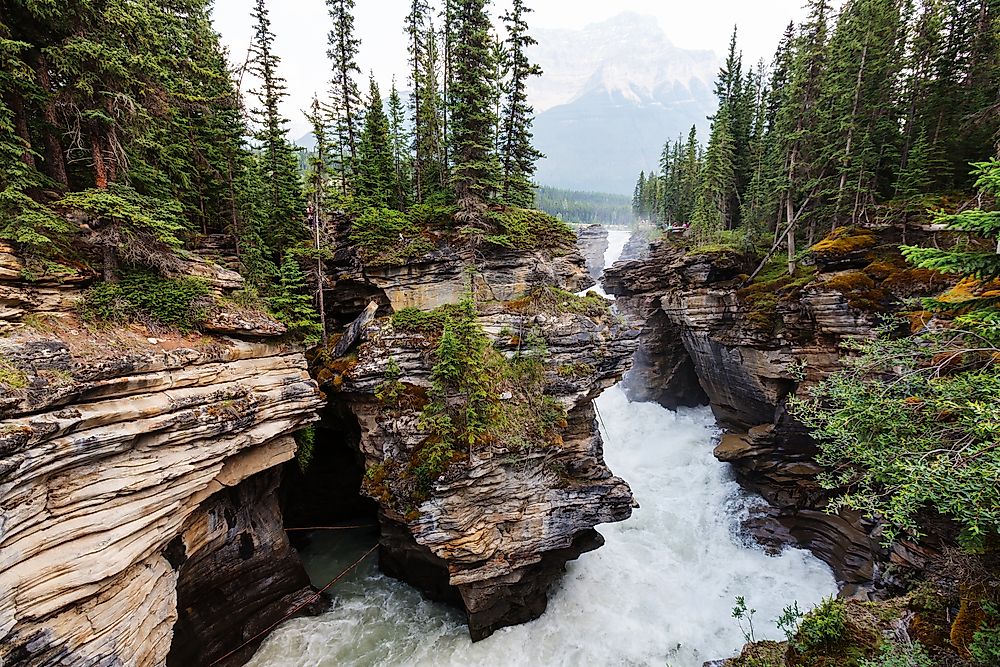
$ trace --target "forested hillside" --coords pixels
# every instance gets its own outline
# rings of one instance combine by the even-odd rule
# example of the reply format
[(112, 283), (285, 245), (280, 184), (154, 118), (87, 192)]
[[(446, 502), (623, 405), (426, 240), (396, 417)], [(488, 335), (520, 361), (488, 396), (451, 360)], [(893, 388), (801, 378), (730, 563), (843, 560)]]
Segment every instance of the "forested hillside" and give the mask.
[(568, 222), (586, 224), (627, 225), (634, 221), (630, 202), (628, 196), (594, 192), (584, 192), (541, 186), (536, 192), (536, 204), (539, 209)]
[[(322, 283), (323, 261), (332, 248), (333, 216), (348, 216), (352, 240), (378, 253), (393, 244), (398, 262), (427, 250), (422, 236), (434, 219), (468, 239), (506, 245), (528, 225), (555, 226), (555, 220), (506, 213), (508, 206), (530, 207), (535, 199), (532, 178), (539, 154), (531, 145), (532, 110), (524, 93), (527, 80), (541, 72), (525, 55), (532, 41), (526, 19), (530, 11), (519, 0), (501, 17), (505, 36), (498, 37), (483, 0), (465, 0), (434, 9), (426, 0), (414, 0), (399, 36), (409, 44), (408, 100), (395, 87), (385, 95), (374, 81), (362, 81), (353, 17), (354, 0), (328, 0), (330, 91), (313, 102), (309, 115), (318, 146), (306, 159), (290, 141), (280, 109), (287, 89), (265, 0), (257, 0), (252, 16), (255, 33), (247, 60), (235, 68), (226, 58), (211, 24), (209, 0), (55, 3), (13, 1), (4, 2), (0, 14), (0, 239), (13, 243), (34, 276), (51, 280), (99, 273), (101, 282), (91, 294), (101, 304), (138, 301), (129, 291), (138, 272), (170, 282), (180, 259), (212, 237), (234, 246), (247, 287), (241, 299), (268, 309), (301, 335), (317, 335), (320, 324), (304, 285)], [(125, 314), (100, 306), (89, 311), (113, 318)], [(248, 99), (240, 98), (237, 82), (251, 81)]]
[(663, 147), (660, 172), (640, 175), (634, 203), (637, 216), (670, 224), (691, 224), (704, 238), (740, 238), (748, 247), (775, 234), (788, 237), (791, 258), (840, 225), (880, 222), (947, 203), (942, 197), (974, 191), (969, 164), (994, 156), (1000, 121), (1000, 76), (998, 72), (998, 5), (990, 0), (856, 0), (845, 3), (838, 13), (828, 0), (810, 0), (806, 22), (788, 27), (770, 63), (743, 63), (736, 33), (714, 88), (720, 105), (705, 144), (693, 134), (672, 140)]

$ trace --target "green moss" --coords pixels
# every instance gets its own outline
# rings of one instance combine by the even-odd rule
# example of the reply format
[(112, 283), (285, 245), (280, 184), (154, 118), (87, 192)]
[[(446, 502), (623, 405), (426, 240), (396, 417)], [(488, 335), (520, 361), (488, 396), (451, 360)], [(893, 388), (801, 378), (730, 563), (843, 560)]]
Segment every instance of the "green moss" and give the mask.
[(352, 223), (349, 238), (351, 242), (357, 246), (362, 261), (371, 266), (391, 266), (402, 265), (412, 259), (425, 255), (433, 249), (433, 244), (423, 236), (423, 231), (415, 222), (404, 213), (389, 208), (370, 208), (362, 212)]
[(14, 391), (26, 388), (29, 383), (28, 375), (10, 361), (0, 355), (0, 386), (4, 386), (9, 390)]
[(592, 291), (583, 296), (558, 288), (550, 286), (543, 286), (531, 290), (526, 294), (505, 303), (505, 307), (510, 311), (521, 313), (570, 313), (583, 315), (595, 319), (610, 315), (612, 302)]
[(567, 378), (577, 378), (586, 377), (595, 373), (596, 369), (592, 365), (581, 362), (574, 362), (576, 363), (562, 365), (557, 369), (557, 373), (560, 377)]
[(203, 280), (195, 278), (169, 279), (147, 272), (132, 272), (123, 274), (118, 282), (103, 282), (88, 290), (81, 305), (81, 314), (87, 321), (116, 322), (139, 322), (169, 326), (184, 332), (199, 328), (207, 316), (207, 308), (212, 300), (207, 283)]
[(448, 304), (431, 311), (424, 311), (411, 307), (401, 309), (393, 314), (390, 321), (394, 330), (401, 333), (408, 333), (438, 336), (443, 330), (445, 325), (456, 311), (457, 306)]
[(541, 211), (509, 207), (490, 211), (487, 216), (487, 221), (491, 229), (486, 235), (484, 240), (491, 244), (517, 250), (552, 249), (567, 249), (574, 246), (576, 238), (575, 234), (570, 226), (554, 217)]
[(833, 277), (822, 284), (825, 288), (839, 292), (845, 297), (850, 307), (856, 309), (871, 312), (876, 312), (882, 310), (888, 298), (888, 294), (876, 285), (875, 281), (863, 272), (850, 272)]
[(798, 267), (794, 275), (787, 274), (787, 262), (778, 257), (770, 261), (758, 274), (752, 282), (736, 292), (737, 297), (744, 308), (745, 321), (753, 328), (767, 332), (773, 331), (780, 322), (779, 307), (797, 300), (803, 288), (816, 280), (816, 267)]

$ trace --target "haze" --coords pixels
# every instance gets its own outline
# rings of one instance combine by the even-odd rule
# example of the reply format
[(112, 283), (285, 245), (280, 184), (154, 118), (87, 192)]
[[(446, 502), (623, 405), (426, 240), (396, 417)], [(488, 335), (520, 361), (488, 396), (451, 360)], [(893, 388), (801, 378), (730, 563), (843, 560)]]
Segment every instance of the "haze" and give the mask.
[[(781, 34), (790, 19), (798, 19), (803, 13), (802, 0), (770, 0), (766, 3), (755, 3), (742, 0), (703, 0), (699, 2), (664, 2), (660, 0), (620, 0), (612, 4), (602, 0), (537, 0), (529, 3), (536, 10), (531, 19), (534, 27), (577, 29), (627, 11), (648, 15), (658, 22), (672, 43), (678, 47), (725, 53), (734, 23), (740, 27), (740, 44), (747, 62), (770, 58)], [(326, 35), (330, 25), (324, 0), (288, 0), (269, 3), (277, 50), (283, 59), (281, 73), (288, 81), (290, 94), (284, 112), (291, 122), (291, 137), (296, 138), (308, 132), (302, 113), (314, 93), (325, 94), (330, 69), (326, 57)], [(406, 54), (402, 31), (403, 21), (409, 6), (408, 0), (359, 0), (356, 9), (356, 31), (362, 42), (359, 63), (364, 70), (371, 69), (382, 86), (388, 86), (395, 74), (401, 88), (405, 88)], [(243, 62), (252, 32), (250, 12), (255, 0), (218, 0), (215, 10), (215, 22), (234, 61)], [(494, 3), (493, 14), (500, 15), (509, 3), (501, 1)]]

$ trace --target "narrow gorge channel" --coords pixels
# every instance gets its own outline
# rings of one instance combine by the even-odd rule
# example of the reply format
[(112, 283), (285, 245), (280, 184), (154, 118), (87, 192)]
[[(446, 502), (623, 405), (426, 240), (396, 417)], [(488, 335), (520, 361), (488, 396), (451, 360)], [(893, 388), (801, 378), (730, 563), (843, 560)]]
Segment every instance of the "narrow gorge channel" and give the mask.
[[(382, 574), (371, 557), (335, 587), (329, 610), (318, 617), (293, 619), (272, 634), (249, 664), (255, 667), (445, 665), (663, 665), (693, 667), (737, 653), (745, 638), (730, 615), (735, 596), (743, 596), (756, 611), (757, 638), (780, 638), (774, 622), (784, 606), (796, 601), (803, 610), (838, 591), (831, 569), (807, 551), (789, 548), (774, 557), (750, 542), (741, 530), (741, 521), (760, 499), (742, 492), (728, 465), (718, 463), (711, 452), (719, 434), (710, 408), (667, 410), (654, 403), (629, 402), (620, 386), (612, 387), (597, 400), (607, 463), (615, 473), (628, 481), (640, 506), (626, 522), (601, 527), (607, 545), (567, 565), (567, 574), (553, 589), (546, 614), (534, 622), (501, 630), (485, 641), (472, 643), (461, 613), (423, 599), (415, 589)], [(313, 534), (301, 553), (314, 584), (322, 587), (373, 546), (378, 533), (362, 529)], [(629, 234), (612, 231), (605, 266), (619, 258)]]

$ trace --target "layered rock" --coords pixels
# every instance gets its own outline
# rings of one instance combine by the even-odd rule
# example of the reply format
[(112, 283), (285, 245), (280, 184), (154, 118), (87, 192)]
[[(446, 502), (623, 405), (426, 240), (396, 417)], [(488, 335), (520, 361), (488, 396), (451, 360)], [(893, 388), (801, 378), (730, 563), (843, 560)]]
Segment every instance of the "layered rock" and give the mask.
[[(392, 318), (380, 317), (368, 327), (359, 347), (348, 359), (322, 361), (317, 376), (330, 390), (332, 402), (347, 405), (360, 425), (360, 447), (367, 471), (366, 491), (379, 502), (382, 531), (380, 560), (383, 571), (414, 584), (430, 597), (457, 605), (467, 611), (471, 636), (481, 640), (500, 627), (533, 619), (544, 611), (549, 587), (568, 561), (602, 544), (594, 525), (627, 519), (633, 505), (631, 490), (605, 466), (593, 400), (622, 377), (636, 347), (638, 333), (604, 306), (588, 301), (587, 315), (577, 308), (583, 301), (552, 286), (575, 289), (585, 282), (580, 255), (568, 252), (549, 258), (533, 253), (520, 256), (484, 250), (472, 282), (477, 300), (478, 322), (498, 353), (510, 358), (529, 352), (543, 359), (541, 389), (565, 414), (554, 432), (518, 444), (480, 443), (454, 454), (444, 473), (424, 491), (414, 490), (413, 463), (435, 434), (420, 418), (433, 384), (434, 351), (441, 334), (394, 326)], [(399, 272), (393, 285), (384, 274), (367, 274), (394, 306), (454, 304), (464, 297), (468, 278), (443, 282)], [(541, 395), (523, 396), (507, 393), (490, 399), (510, 402), (543, 400)], [(457, 276), (465, 274), (464, 268), (436, 266), (435, 271)], [(538, 306), (533, 289), (554, 299)], [(387, 383), (395, 386), (396, 399), (386, 400)]]
[(361, 262), (352, 246), (344, 246), (339, 250), (330, 266), (331, 277), (327, 284), (326, 297), (328, 319), (348, 323), (372, 301), (380, 305), (379, 314), (383, 315), (408, 308), (429, 310), (455, 302), (459, 296), (471, 290), (478, 299), (500, 301), (511, 299), (538, 285), (558, 285), (572, 292), (581, 291), (593, 285), (581, 255), (566, 248), (554, 249), (517, 250), (485, 245), (477, 248), (442, 243), (438, 248), (403, 265), (386, 265), (374, 266)]
[[(779, 270), (752, 283), (748, 280), (757, 263), (735, 252), (687, 253), (680, 245), (667, 241), (656, 242), (646, 260), (620, 263), (606, 272), (606, 289), (617, 296), (622, 309), (644, 325), (642, 349), (650, 350), (630, 379), (632, 391), (670, 407), (707, 398), (717, 418), (728, 432), (716, 450), (716, 457), (733, 465), (743, 485), (760, 494), (771, 504), (748, 524), (759, 539), (776, 546), (793, 543), (808, 547), (834, 568), (836, 575), (849, 592), (868, 590), (888, 557), (872, 536), (873, 527), (851, 512), (830, 515), (824, 511), (831, 496), (817, 482), (816, 448), (807, 431), (786, 412), (788, 398), (838, 370), (847, 341), (874, 335), (878, 311), (891, 310), (903, 297), (940, 290), (937, 279), (906, 268), (898, 256), (874, 254), (875, 239), (846, 238), (843, 231), (827, 251), (814, 254), (815, 267), (807, 267), (794, 277), (781, 277)], [(898, 550), (891, 558), (900, 563), (919, 557), (918, 550), (906, 554)]]
[[(311, 590), (297, 557), (288, 545), (275, 499), (276, 467), (295, 456), (294, 432), (313, 421), (323, 401), (300, 348), (278, 342), (146, 332), (142, 327), (93, 328), (78, 321), (72, 310), (86, 281), (25, 281), (19, 259), (7, 253), (0, 284), (5, 306), (3, 320), (11, 333), (0, 341), (0, 636), (0, 663), (7, 665), (163, 665), (174, 641), (182, 644), (174, 664), (195, 664), (220, 658), (298, 605)], [(227, 329), (257, 336), (283, 331), (276, 323), (235, 313), (227, 321)], [(242, 282), (214, 266), (201, 275), (218, 277), (220, 292)], [(243, 654), (236, 654), (220, 664), (237, 664)]]
[(604, 258), (609, 246), (609, 235), (607, 229), (599, 223), (579, 228), (577, 232), (577, 248), (585, 259), (587, 269), (592, 279), (596, 282), (600, 277), (604, 268)]

